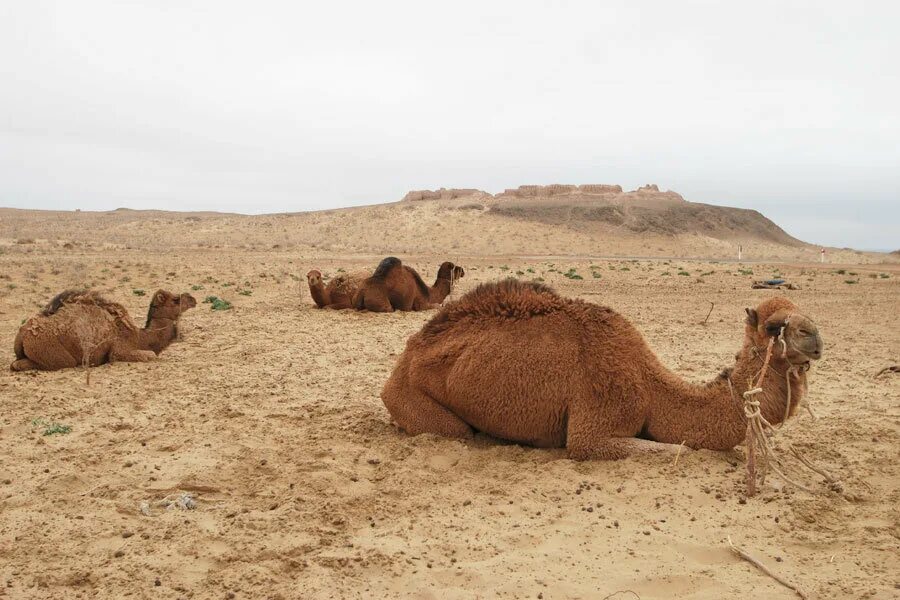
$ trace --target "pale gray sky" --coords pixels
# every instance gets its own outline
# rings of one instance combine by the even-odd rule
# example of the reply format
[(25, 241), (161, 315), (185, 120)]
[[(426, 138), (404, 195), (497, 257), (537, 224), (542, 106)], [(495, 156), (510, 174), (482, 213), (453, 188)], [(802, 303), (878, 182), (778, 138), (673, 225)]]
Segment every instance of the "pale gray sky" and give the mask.
[(830, 245), (893, 249), (900, 245), (900, 5), (894, 2), (782, 2), (560, 1), (348, 2), (28, 1), (0, 0), (0, 206), (64, 209), (152, 208), (257, 212), (295, 211), (397, 200), (410, 188), (477, 187), (493, 192), (526, 183), (618, 183), (629, 189), (650, 182), (682, 193), (688, 200), (759, 209), (800, 239)]

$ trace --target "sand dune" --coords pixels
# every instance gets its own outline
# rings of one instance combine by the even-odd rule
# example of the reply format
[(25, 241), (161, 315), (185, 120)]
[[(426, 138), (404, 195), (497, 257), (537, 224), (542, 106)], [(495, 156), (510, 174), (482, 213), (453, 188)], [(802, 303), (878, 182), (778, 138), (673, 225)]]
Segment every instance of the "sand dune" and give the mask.
[[(675, 192), (659, 192), (654, 186), (624, 193), (619, 186), (526, 186), (494, 196), (477, 190), (412, 191), (403, 201), (371, 206), (302, 213), (249, 216), (230, 214), (118, 210), (104, 213), (31, 211), (0, 208), (0, 245), (31, 240), (59, 247), (68, 244), (81, 247), (152, 248), (162, 239), (176, 248), (235, 248), (255, 250), (289, 250), (308, 254), (322, 252), (375, 256), (384, 254), (475, 256), (520, 255), (554, 255), (612, 257), (680, 257), (736, 259), (739, 244), (746, 260), (788, 260), (796, 262), (818, 262), (820, 248), (794, 239), (758, 212), (688, 202)], [(898, 262), (896, 255), (829, 248), (828, 262), (839, 264)]]

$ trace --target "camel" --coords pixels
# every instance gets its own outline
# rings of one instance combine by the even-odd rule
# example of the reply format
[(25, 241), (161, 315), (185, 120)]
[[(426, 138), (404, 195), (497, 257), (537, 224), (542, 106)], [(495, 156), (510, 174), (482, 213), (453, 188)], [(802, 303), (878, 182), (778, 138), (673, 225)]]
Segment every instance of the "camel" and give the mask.
[(364, 271), (348, 274), (342, 274), (335, 277), (326, 286), (322, 281), (322, 275), (320, 271), (314, 269), (307, 273), (307, 279), (311, 295), (317, 307), (339, 310), (352, 308), (352, 300), (362, 281), (368, 277), (368, 273)]
[(54, 297), (41, 312), (24, 323), (16, 336), (14, 346), (16, 359), (10, 366), (12, 371), (41, 370), (55, 370), (79, 366), (95, 366), (108, 362), (142, 362), (152, 360), (176, 338), (178, 317), (185, 311), (196, 306), (196, 300), (189, 294), (176, 295), (163, 290), (157, 291), (152, 298), (144, 328), (138, 328), (122, 305), (109, 301), (95, 291), (67, 290)]
[(427, 310), (439, 306), (450, 292), (456, 279), (464, 275), (464, 270), (450, 262), (446, 262), (441, 265), (434, 286), (429, 287), (414, 269), (405, 265), (396, 257), (387, 257), (381, 261), (372, 276), (363, 281), (355, 295), (352, 302), (354, 309), (378, 312), (390, 312), (395, 310), (408, 311)]
[(807, 389), (806, 370), (822, 354), (822, 341), (815, 324), (785, 297), (771, 298), (753, 309), (747, 308), (744, 342), (733, 366), (704, 386), (687, 383), (663, 366), (631, 322), (609, 308), (562, 297), (543, 285), (513, 280), (484, 284), (444, 308), (411, 338), (380, 395), (395, 424), (411, 435), (429, 433), (466, 439), (478, 430), (496, 438), (539, 447), (564, 447), (571, 459), (620, 459), (634, 450), (673, 450), (678, 443), (693, 449), (728, 450), (744, 441), (747, 425), (742, 396), (761, 369), (769, 339), (779, 339), (759, 395), (761, 415), (774, 425), (794, 414)]
[[(464, 276), (465, 272), (463, 268), (451, 262), (447, 261), (441, 264), (434, 284), (429, 289), (428, 299), (431, 304), (440, 305), (451, 292), (455, 282)], [(415, 273), (412, 268), (404, 265), (405, 268)]]

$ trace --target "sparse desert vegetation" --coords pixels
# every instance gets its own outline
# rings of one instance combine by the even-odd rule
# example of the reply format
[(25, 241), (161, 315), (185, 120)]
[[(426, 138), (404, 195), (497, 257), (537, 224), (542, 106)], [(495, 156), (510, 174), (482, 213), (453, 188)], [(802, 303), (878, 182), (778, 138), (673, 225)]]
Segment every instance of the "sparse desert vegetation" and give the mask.
[[(480, 284), (509, 277), (546, 283), (563, 295), (609, 306), (631, 321), (663, 364), (688, 381), (701, 384), (735, 360), (747, 307), (784, 294), (815, 318), (825, 340), (825, 355), (810, 371), (808, 399), (819, 420), (800, 410), (777, 435), (841, 477), (853, 499), (794, 490), (771, 472), (758, 498), (746, 499), (743, 452), (685, 452), (679, 456), (638, 454), (620, 461), (575, 463), (562, 450), (503, 444), (479, 434), (467, 443), (431, 436), (408, 437), (394, 428), (379, 396), (410, 335), (420, 330), (436, 311), (382, 314), (316, 310), (304, 275), (312, 269), (336, 276), (373, 269), (381, 257), (372, 246), (364, 256), (310, 248), (300, 242), (303, 230), (253, 249), (259, 218), (228, 217), (232, 233), (224, 233), (210, 220), (218, 247), (198, 246), (180, 216), (147, 215), (149, 230), (165, 252), (146, 247), (106, 249), (117, 233), (68, 248), (58, 242), (6, 243), (0, 259), (0, 338), (10, 357), (17, 328), (60, 290), (91, 284), (118, 302), (142, 325), (152, 289), (191, 290), (203, 304), (180, 320), (178, 338), (152, 363), (92, 367), (89, 386), (81, 369), (5, 374), (0, 421), (0, 580), (10, 597), (80, 593), (87, 598), (99, 589), (142, 595), (213, 597), (350, 597), (368, 587), (373, 597), (402, 597), (397, 585), (465, 599), (473, 588), (490, 597), (594, 597), (630, 588), (644, 600), (669, 597), (672, 584), (697, 598), (720, 598), (742, 589), (790, 599), (792, 593), (729, 554), (727, 537), (820, 597), (889, 597), (893, 592), (891, 561), (896, 549), (898, 430), (892, 421), (900, 380), (894, 372), (873, 376), (896, 361), (900, 332), (886, 316), (898, 312), (898, 265), (844, 266), (612, 258), (419, 254), (399, 256), (431, 283), (439, 263), (450, 258), (467, 270), (445, 302), (453, 301)], [(750, 290), (753, 272), (803, 282), (802, 290)], [(58, 240), (77, 238), (79, 228), (55, 224)], [(604, 254), (625, 254), (628, 245), (606, 247)], [(324, 222), (335, 215), (304, 216)], [(810, 485), (825, 487), (810, 473)]]

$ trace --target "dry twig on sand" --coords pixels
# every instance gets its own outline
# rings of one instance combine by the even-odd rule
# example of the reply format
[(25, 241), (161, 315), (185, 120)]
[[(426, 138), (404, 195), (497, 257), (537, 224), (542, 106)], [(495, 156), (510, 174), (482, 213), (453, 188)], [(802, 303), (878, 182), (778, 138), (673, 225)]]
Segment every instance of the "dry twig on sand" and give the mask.
[(792, 590), (802, 599), (806, 600), (808, 597), (798, 586), (789, 582), (785, 579), (772, 571), (755, 558), (742, 549), (736, 546), (732, 541), (729, 535), (727, 539), (731, 550), (739, 557), (745, 560), (755, 566), (764, 573), (771, 577), (786, 587)]
[(715, 304), (711, 300), (710, 305), (711, 305), (709, 310), (705, 318), (702, 322), (701, 325), (706, 325), (709, 318), (714, 308)]
[(884, 374), (889, 372), (900, 373), (900, 365), (892, 365), (894, 366), (889, 366), (882, 369), (873, 377), (877, 378)]
[(631, 590), (619, 590), (602, 598), (601, 600), (610, 600), (614, 598), (620, 594), (632, 594), (636, 598), (640, 600), (640, 596), (635, 592)]

